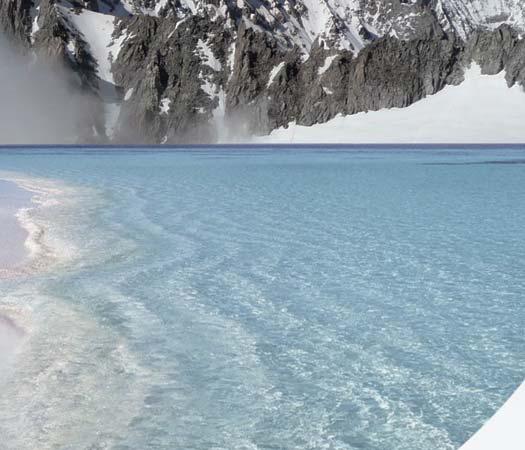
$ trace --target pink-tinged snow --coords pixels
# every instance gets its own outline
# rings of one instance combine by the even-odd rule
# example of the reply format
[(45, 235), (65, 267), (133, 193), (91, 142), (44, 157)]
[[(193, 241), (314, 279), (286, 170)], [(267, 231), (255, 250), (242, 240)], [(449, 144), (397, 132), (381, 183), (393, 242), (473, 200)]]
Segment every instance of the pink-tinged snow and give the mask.
[(338, 116), (328, 122), (311, 126), (301, 126), (291, 123), (288, 127), (275, 130), (268, 136), (253, 138), (257, 143), (521, 143), (525, 142), (525, 128), (522, 121), (525, 116), (525, 95), (523, 87), (516, 85), (509, 89), (506, 83), (504, 71), (497, 75), (482, 75), (478, 66), (473, 65), (466, 73), (464, 82), (458, 86), (448, 86), (436, 94), (425, 98), (405, 108), (393, 108), (346, 116)]
[(523, 450), (525, 443), (525, 381), (498, 412), (466, 443), (462, 446), (460, 450)]

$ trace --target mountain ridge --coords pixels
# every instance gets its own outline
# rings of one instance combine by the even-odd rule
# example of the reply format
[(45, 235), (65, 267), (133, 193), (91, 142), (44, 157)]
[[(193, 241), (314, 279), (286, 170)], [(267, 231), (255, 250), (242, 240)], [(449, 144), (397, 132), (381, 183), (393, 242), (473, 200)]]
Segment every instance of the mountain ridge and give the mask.
[(253, 0), (195, 2), (191, 0), (89, 0), (70, 2), (63, 0), (2, 0), (0, 7), (0, 28), (26, 52), (57, 60), (75, 74), (77, 88), (92, 95), (94, 111), (79, 140), (85, 142), (145, 143), (149, 144), (223, 141), (264, 134), (293, 122), (303, 125), (323, 123), (339, 114), (347, 115), (365, 111), (407, 106), (452, 84), (458, 84), (463, 80), (465, 69), (473, 62), (479, 64), (483, 73), (495, 74), (505, 69), (508, 86), (525, 81), (524, 0), (478, 0), (471, 2), (456, 0), (323, 0), (271, 1)]

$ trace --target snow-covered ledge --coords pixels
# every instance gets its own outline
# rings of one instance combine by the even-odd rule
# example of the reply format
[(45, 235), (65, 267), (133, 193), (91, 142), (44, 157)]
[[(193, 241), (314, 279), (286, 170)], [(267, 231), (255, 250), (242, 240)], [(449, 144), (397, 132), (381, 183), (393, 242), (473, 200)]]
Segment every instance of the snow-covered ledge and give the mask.
[(525, 116), (525, 96), (523, 87), (516, 85), (509, 89), (505, 79), (505, 71), (495, 75), (482, 75), (479, 65), (473, 64), (465, 75), (465, 81), (458, 86), (447, 86), (436, 94), (427, 97), (405, 108), (392, 108), (346, 116), (339, 115), (325, 123), (308, 126), (302, 126), (291, 123), (288, 127), (274, 130), (270, 135), (254, 138), (254, 142), (265, 144), (278, 143), (366, 143), (370, 144), (383, 143), (525, 143), (525, 128), (522, 121)]
[(525, 381), (511, 397), (493, 417), (469, 440), (462, 446), (460, 450), (521, 450), (525, 449)]

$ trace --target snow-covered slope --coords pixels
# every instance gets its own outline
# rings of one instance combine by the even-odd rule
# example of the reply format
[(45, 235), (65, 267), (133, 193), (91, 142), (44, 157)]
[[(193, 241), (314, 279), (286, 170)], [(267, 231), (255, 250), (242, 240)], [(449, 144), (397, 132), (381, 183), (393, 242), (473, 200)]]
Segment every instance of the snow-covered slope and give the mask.
[(504, 23), (511, 25), (522, 30), (524, 29), (525, 21), (525, 0), (440, 0), (442, 5), (442, 9), (455, 30), (463, 37), (477, 27), (481, 26), (491, 29), (495, 29), (499, 26)]
[(259, 143), (448, 143), (525, 143), (525, 128), (522, 121), (525, 116), (525, 93), (520, 85), (508, 88), (503, 72), (494, 76), (482, 75), (478, 66), (473, 66), (466, 74), (465, 81), (458, 86), (448, 86), (436, 94), (425, 98), (405, 108), (395, 108), (356, 114), (349, 116), (339, 116), (325, 123), (308, 127), (292, 124), (287, 128), (279, 128), (269, 135), (254, 139)]
[[(67, 24), (72, 28), (73, 34), (79, 35), (87, 44), (87, 48), (96, 64), (95, 73), (99, 79), (98, 92), (104, 104), (106, 136), (112, 138), (118, 119), (121, 100), (116, 88), (112, 70), (112, 63), (118, 56), (123, 41), (127, 35), (122, 35), (117, 40), (113, 38), (115, 27), (115, 18), (112, 14), (95, 12), (85, 9), (80, 12), (68, 7), (57, 5), (58, 10), (66, 20)], [(71, 40), (66, 47), (70, 57), (74, 60), (77, 50), (75, 40)]]
[[(111, 67), (111, 63), (118, 55), (120, 48), (112, 36), (115, 29), (115, 17), (109, 14), (105, 14), (91, 11), (85, 9), (78, 13), (73, 9), (59, 5), (58, 9), (67, 19), (67, 20), (88, 44), (91, 55), (97, 62), (97, 74), (100, 79), (109, 83), (114, 83)], [(72, 52), (76, 51), (73, 47)]]

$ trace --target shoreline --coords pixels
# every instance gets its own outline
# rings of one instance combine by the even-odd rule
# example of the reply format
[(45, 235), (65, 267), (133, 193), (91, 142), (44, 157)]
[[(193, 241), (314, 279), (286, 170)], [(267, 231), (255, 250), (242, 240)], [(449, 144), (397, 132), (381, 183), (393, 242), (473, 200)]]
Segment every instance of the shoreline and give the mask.
[(19, 270), (30, 261), (31, 253), (28, 246), (31, 233), (21, 219), (23, 212), (34, 207), (33, 198), (33, 193), (12, 181), (1, 178), (0, 184), (0, 277), (8, 275)]
[(52, 215), (49, 209), (62, 205), (67, 188), (51, 180), (29, 177), (16, 173), (0, 171), (0, 280), (49, 270), (55, 263), (70, 258), (70, 252), (65, 251), (63, 243), (54, 237), (54, 233), (50, 233), (49, 226)]
[[(0, 171), (0, 288), (5, 282), (8, 286), (12, 283), (24, 285), (33, 276), (56, 269), (57, 263), (67, 260), (70, 254), (64, 251), (62, 240), (57, 238), (50, 224), (55, 221), (56, 207), (60, 207), (63, 203), (62, 195), (69, 190), (55, 181), (25, 175), (20, 173), (5, 171)], [(30, 339), (31, 331), (31, 305), (21, 304), (14, 299), (0, 295), (0, 379), (9, 371), (12, 363), (26, 340)]]
[[(28, 211), (35, 206), (33, 199), (34, 193), (11, 180), (0, 178), (0, 281), (16, 277), (23, 274), (26, 266), (30, 263), (32, 254), (28, 245), (32, 235), (22, 219), (24, 211)], [(24, 330), (11, 315), (9, 309), (0, 308), (0, 374), (7, 368), (18, 347), (26, 334)]]

